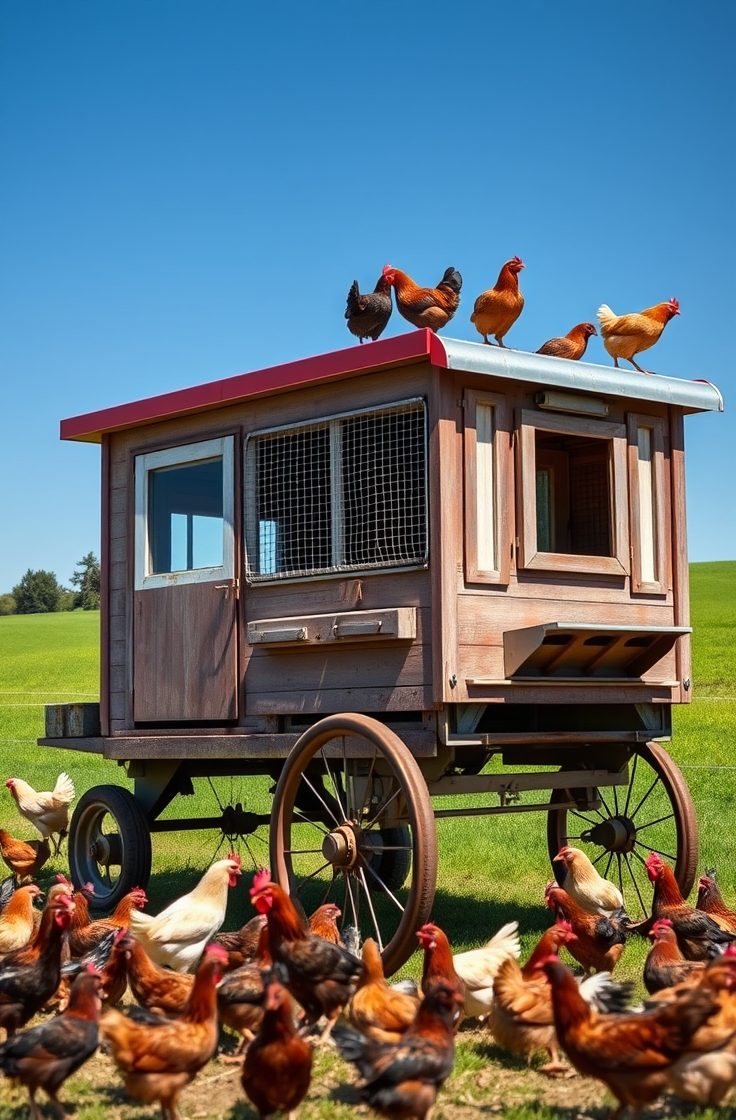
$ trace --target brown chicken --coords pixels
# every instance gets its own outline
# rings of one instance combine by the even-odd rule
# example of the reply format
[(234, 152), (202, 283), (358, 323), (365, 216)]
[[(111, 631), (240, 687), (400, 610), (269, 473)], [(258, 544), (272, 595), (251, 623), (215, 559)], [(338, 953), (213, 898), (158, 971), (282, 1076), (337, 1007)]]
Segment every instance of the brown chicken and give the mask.
[(707, 965), (700, 978), (699, 986), (713, 992), (718, 1002), (718, 1010), (695, 1034), (689, 1042), (687, 1050), (667, 1072), (667, 1087), (683, 1099), (703, 1105), (720, 1106), (736, 1082), (736, 954), (730, 946), (723, 955)]
[(432, 923), (426, 923), (416, 934), (424, 953), (423, 971), (421, 985), (422, 991), (425, 996), (435, 983), (451, 983), (464, 995), (464, 985), (455, 969), (452, 950), (446, 935), (439, 927)]
[(108, 1004), (113, 1006), (120, 1002), (126, 992), (128, 981), (126, 948), (123, 941), (127, 934), (127, 930), (121, 929), (116, 932), (112, 948), (100, 973), (103, 999)]
[(706, 913), (724, 930), (736, 934), (736, 912), (726, 907), (719, 888), (714, 878), (708, 875), (702, 875), (698, 883), (698, 893), (696, 905), (697, 909)]
[(195, 978), (192, 974), (175, 972), (161, 967), (153, 962), (142, 945), (128, 932), (121, 942), (127, 962), (127, 973), (129, 986), (136, 1001), (145, 1009), (155, 1014), (178, 1018), (182, 1013), (192, 992)]
[(145, 892), (140, 888), (133, 888), (118, 904), (110, 917), (91, 921), (89, 913), (89, 905), (86, 893), (93, 893), (89, 885), (75, 893), (75, 913), (70, 930), (69, 943), (72, 957), (80, 957), (92, 951), (107, 934), (118, 929), (128, 929), (132, 910), (142, 910), (148, 901)]
[(181, 1019), (171, 1020), (152, 1016), (143, 1022), (138, 1022), (114, 1009), (108, 1009), (103, 1015), (100, 1026), (102, 1037), (110, 1048), (114, 1062), (123, 1075), (126, 1091), (132, 1097), (145, 1103), (160, 1102), (163, 1120), (180, 1120), (177, 1104), (180, 1093), (215, 1054), (218, 1038), (216, 987), (221, 977), (227, 954), (219, 946), (209, 945), (195, 974), (191, 998)]
[(395, 291), (396, 305), (399, 312), (404, 318), (417, 328), (428, 328), (435, 332), (446, 326), (453, 317), (459, 305), (462, 280), (460, 273), (453, 267), (448, 268), (436, 288), (421, 288), (405, 273), (386, 264), (381, 275)]
[(286, 986), (303, 1008), (308, 1023), (315, 1023), (323, 1014), (327, 1020), (322, 1039), (328, 1037), (337, 1018), (349, 1001), (362, 974), (362, 962), (344, 949), (305, 930), (301, 919), (289, 896), (276, 884), (270, 881), (270, 871), (263, 870), (256, 873), (250, 893), (251, 899), (258, 912), (266, 915), (270, 949), (274, 961), (285, 966), (288, 979)]
[(563, 919), (570, 923), (575, 939), (567, 944), (567, 950), (582, 966), (587, 973), (605, 971), (612, 973), (622, 953), (628, 932), (626, 920), (591, 913), (585, 910), (561, 888), (550, 882), (546, 888), (545, 897), (548, 906), (555, 912), (557, 920)]
[(378, 1041), (398, 1043), (414, 1019), (420, 1002), (418, 998), (393, 989), (387, 982), (384, 975), (381, 956), (376, 941), (367, 937), (362, 948), (363, 973), (348, 1008), (347, 1015), (352, 1025), (363, 1034)]
[(366, 337), (376, 341), (385, 330), (392, 313), (391, 286), (386, 278), (382, 273), (372, 293), (360, 294), (358, 280), (354, 281), (348, 293), (345, 317), (349, 331), (359, 338), (361, 345)]
[(645, 963), (643, 977), (645, 986), (650, 995), (660, 991), (688, 981), (695, 982), (705, 967), (704, 961), (687, 961), (680, 951), (672, 923), (669, 919), (660, 919), (654, 923), (649, 934), (653, 944)]
[(438, 981), (425, 993), (413, 1022), (398, 1044), (377, 1041), (347, 1027), (338, 1027), (333, 1034), (341, 1055), (356, 1066), (363, 1079), (358, 1088), (361, 1098), (375, 1110), (390, 1120), (426, 1120), (434, 1105), (438, 1091), (453, 1070), (455, 1026), (463, 1004), (463, 997), (456, 985)]
[(341, 915), (341, 910), (334, 904), (328, 903), (319, 907), (309, 918), (308, 929), (312, 933), (345, 949), (337, 924), (337, 920)]
[(524, 298), (519, 290), (518, 274), (525, 266), (519, 257), (516, 256), (502, 266), (496, 285), (491, 289), (485, 291), (477, 297), (470, 320), (482, 336), (485, 344), (490, 344), (488, 336), (493, 335), (499, 346), (505, 347), (503, 339), (520, 315), (524, 305)]
[(85, 970), (75, 980), (71, 990), (69, 1005), (63, 1014), (9, 1039), (0, 1048), (0, 1068), (5, 1075), (25, 1085), (29, 1093), (31, 1120), (43, 1120), (35, 1099), (37, 1091), (42, 1088), (48, 1096), (56, 1117), (66, 1116), (57, 1095), (63, 1083), (93, 1055), (99, 1045), (99, 1021), (101, 1006), (99, 974)]
[(536, 353), (573, 360), (580, 360), (586, 352), (588, 341), (591, 336), (597, 336), (597, 329), (592, 323), (586, 322), (574, 326), (565, 336), (555, 337), (547, 341), (538, 349)]
[(558, 1040), (574, 1067), (582, 1074), (599, 1079), (608, 1087), (620, 1104), (610, 1118), (617, 1117), (627, 1105), (637, 1110), (655, 1099), (666, 1087), (668, 1069), (686, 1050), (695, 1033), (717, 1009), (718, 1004), (711, 992), (696, 988), (683, 994), (679, 999), (643, 1013), (600, 1015), (587, 1004), (571, 971), (557, 958), (551, 957), (542, 966), (551, 984), (555, 1027)]
[(0, 1025), (6, 1028), (9, 1037), (32, 1018), (54, 994), (59, 988), (62, 947), (75, 905), (67, 895), (61, 894), (47, 901), (38, 930), (30, 944), (7, 955), (0, 966)]
[(609, 306), (604, 304), (598, 309), (597, 316), (601, 325), (601, 333), (605, 349), (614, 359), (614, 365), (618, 368), (618, 359), (628, 360), (640, 373), (650, 373), (639, 366), (634, 360), (636, 355), (650, 348), (657, 342), (670, 319), (680, 314), (678, 299), (674, 298), (668, 302), (658, 304), (639, 313), (616, 316)]
[(47, 839), (39, 841), (23, 841), (15, 838), (5, 830), (0, 829), (0, 855), (5, 863), (18, 879), (22, 879), (27, 876), (34, 877), (50, 857), (50, 845)]
[(247, 922), (240, 930), (220, 932), (211, 940), (223, 947), (228, 955), (228, 962), (223, 971), (229, 972), (254, 959), (258, 951), (259, 940), (261, 932), (266, 923), (265, 916), (258, 914)]
[(648, 876), (654, 887), (652, 914), (655, 919), (667, 918), (671, 921), (682, 953), (687, 960), (698, 961), (711, 959), (722, 953), (725, 946), (736, 941), (736, 935), (723, 929), (707, 914), (688, 905), (683, 898), (673, 872), (664, 862), (658, 853), (652, 852), (648, 857), (645, 864)]
[(296, 1030), (290, 996), (278, 981), (271, 979), (265, 990), (262, 1026), (258, 1035), (246, 1051), (241, 1080), (246, 1095), (255, 1106), (262, 1120), (276, 1112), (284, 1112), (293, 1118), (297, 1107), (306, 1095), (310, 1084), (313, 1052), (311, 1046)]
[(35, 930), (34, 911), (34, 899), (40, 896), (42, 892), (36, 884), (30, 884), (16, 890), (0, 916), (0, 954), (5, 955), (23, 947), (28, 944)]

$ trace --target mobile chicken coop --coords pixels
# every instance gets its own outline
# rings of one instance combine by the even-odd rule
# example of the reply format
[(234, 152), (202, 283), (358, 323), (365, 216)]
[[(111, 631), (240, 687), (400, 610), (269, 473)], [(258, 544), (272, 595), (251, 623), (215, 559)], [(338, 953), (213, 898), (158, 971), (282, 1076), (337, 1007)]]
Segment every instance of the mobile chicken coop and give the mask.
[[(102, 444), (101, 704), (50, 707), (43, 744), (96, 752), (125, 766), (135, 789), (103, 785), (81, 796), (70, 827), (69, 857), (76, 882), (91, 880), (104, 905), (150, 876), (152, 832), (214, 827), (229, 837), (268, 836), (272, 873), (313, 908), (330, 893), (350, 921), (378, 938), (391, 971), (415, 948), (414, 932), (430, 915), (437, 875), (436, 817), (544, 811), (550, 856), (569, 840), (587, 850), (601, 871), (621, 882), (635, 908), (647, 912), (643, 857), (655, 849), (670, 859), (685, 893), (692, 887), (697, 861), (697, 824), (686, 784), (661, 743), (671, 736), (671, 707), (691, 699), (682, 419), (689, 413), (723, 409), (712, 384), (630, 372), (442, 338), (423, 330), (65, 420), (61, 438)], [(161, 817), (177, 796), (192, 793), (194, 778), (267, 776), (274, 799), (259, 813), (245, 797), (213, 818)]]

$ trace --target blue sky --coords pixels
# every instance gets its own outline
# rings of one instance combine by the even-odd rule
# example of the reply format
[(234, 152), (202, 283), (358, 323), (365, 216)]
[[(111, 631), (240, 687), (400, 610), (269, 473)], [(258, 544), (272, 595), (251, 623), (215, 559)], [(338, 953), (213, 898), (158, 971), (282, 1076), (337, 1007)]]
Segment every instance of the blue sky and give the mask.
[[(647, 358), (659, 373), (713, 380), (725, 394), (727, 414), (695, 416), (687, 422), (690, 553), (693, 560), (736, 558), (733, 320), (736, 300), (734, 160), (736, 8), (732, 3), (480, 3), (260, 4), (239, 1), (0, 0), (0, 592), (10, 589), (28, 567), (52, 569), (66, 583), (77, 559), (99, 545), (99, 450), (58, 441), (58, 421), (66, 416), (348, 345), (343, 313), (350, 281), (371, 287), (387, 260), (429, 285), (451, 264), (464, 274), (463, 301), (448, 334), (476, 338), (468, 318), (476, 294), (495, 283), (500, 263), (516, 253), (524, 259), (525, 310), (506, 342), (527, 350), (589, 318), (603, 300), (623, 314), (677, 295), (682, 311)], [(587, 350), (592, 361), (609, 362), (598, 338)], [(395, 313), (386, 335), (408, 327)]]

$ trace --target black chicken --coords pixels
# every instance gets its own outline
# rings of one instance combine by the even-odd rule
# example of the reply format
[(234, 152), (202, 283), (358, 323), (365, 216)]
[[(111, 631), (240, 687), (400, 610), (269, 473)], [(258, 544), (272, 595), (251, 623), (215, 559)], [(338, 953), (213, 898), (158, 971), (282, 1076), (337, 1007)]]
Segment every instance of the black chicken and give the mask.
[(357, 280), (354, 281), (348, 293), (345, 315), (349, 331), (360, 339), (361, 344), (366, 337), (376, 341), (386, 328), (392, 312), (391, 285), (381, 275), (372, 294), (360, 294)]

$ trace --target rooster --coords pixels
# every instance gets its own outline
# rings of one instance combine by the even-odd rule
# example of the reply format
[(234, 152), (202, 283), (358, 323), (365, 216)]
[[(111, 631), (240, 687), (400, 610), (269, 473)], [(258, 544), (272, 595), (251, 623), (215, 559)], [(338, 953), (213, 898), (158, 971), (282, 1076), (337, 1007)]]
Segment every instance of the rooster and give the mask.
[(191, 893), (177, 899), (156, 916), (134, 911), (130, 912), (129, 930), (140, 942), (154, 962), (181, 972), (192, 971), (196, 968), (206, 944), (222, 926), (226, 913), (228, 887), (234, 887), (241, 873), (240, 856), (232, 853), (228, 858), (214, 862)]
[(601, 876), (585, 853), (577, 848), (564, 846), (552, 860), (564, 864), (566, 872), (562, 885), (567, 894), (584, 909), (591, 913), (608, 916), (624, 907), (624, 900), (620, 890), (612, 883)]
[[(37, 792), (24, 780), (16, 778), (8, 778), (5, 784), (15, 799), (19, 812), (37, 828), (43, 839), (52, 839), (55, 854), (59, 852), (62, 840), (67, 834), (69, 819), (69, 807), (75, 796), (74, 784), (68, 774), (62, 771), (57, 780), (53, 791)], [(58, 834), (58, 841), (52, 838)]]
[(697, 909), (709, 915), (720, 927), (728, 932), (736, 934), (736, 913), (725, 905), (719, 888), (714, 877), (715, 871), (700, 877), (698, 884), (698, 893), (696, 905)]
[(664, 862), (658, 853), (652, 851), (645, 863), (647, 874), (654, 887), (652, 914), (655, 919), (667, 918), (671, 921), (682, 953), (687, 960), (700, 961), (711, 959), (722, 953), (726, 945), (736, 941), (736, 935), (723, 929), (708, 915), (689, 906), (683, 898), (673, 872)]
[(382, 1042), (398, 1042), (414, 1020), (419, 1004), (418, 998), (396, 990), (387, 983), (384, 975), (381, 957), (377, 943), (368, 937), (362, 947), (363, 973), (348, 1008), (348, 1017), (352, 1025), (366, 1036)]
[(446, 957), (447, 952), (451, 953), (452, 968), (464, 995), (464, 1014), (469, 1017), (476, 1017), (483, 1021), (490, 1011), (493, 1001), (494, 981), (502, 962), (509, 958), (516, 959), (520, 953), (517, 921), (505, 925), (484, 945), (477, 949), (457, 954), (452, 954), (447, 943), (446, 949), (442, 940), (445, 935), (434, 926), (424, 926), (418, 935), (425, 950), (425, 977), (423, 981), (423, 990), (433, 975), (445, 975), (452, 978)]
[(650, 348), (657, 342), (669, 320), (680, 314), (678, 299), (674, 298), (670, 301), (658, 304), (639, 313), (616, 316), (608, 305), (602, 304), (597, 313), (601, 328), (601, 333), (605, 349), (614, 359), (614, 364), (618, 369), (618, 359), (628, 360), (639, 373), (650, 373), (639, 366), (634, 359), (636, 355)]
[(505, 347), (503, 339), (520, 315), (524, 305), (524, 298), (519, 289), (518, 274), (526, 265), (516, 256), (502, 266), (495, 288), (486, 290), (477, 297), (470, 320), (482, 336), (485, 344), (490, 344), (488, 336), (492, 334), (500, 347)]
[(584, 999), (573, 974), (557, 957), (551, 956), (541, 966), (551, 985), (555, 1029), (559, 1043), (576, 1069), (585, 1076), (595, 1077), (604, 1083), (618, 1100), (620, 1106), (610, 1115), (612, 1120), (628, 1105), (636, 1111), (653, 1100), (666, 1088), (668, 1069), (686, 1050), (695, 1033), (717, 1010), (718, 1004), (712, 993), (699, 989), (684, 992), (678, 999), (646, 1012), (604, 1015), (595, 1012)]
[(391, 285), (382, 273), (372, 294), (360, 294), (357, 280), (354, 281), (348, 293), (345, 317), (349, 331), (359, 338), (361, 345), (366, 337), (376, 341), (386, 328), (392, 312)]
[(581, 359), (585, 353), (589, 338), (598, 334), (596, 328), (592, 323), (586, 322), (574, 326), (565, 336), (552, 338), (546, 342), (537, 350), (538, 354), (554, 356), (576, 361)]
[(107, 1010), (101, 1019), (101, 1033), (111, 1052), (114, 1062), (123, 1075), (126, 1089), (129, 1095), (146, 1103), (160, 1101), (163, 1120), (178, 1120), (177, 1102), (179, 1094), (214, 1055), (218, 1039), (216, 987), (221, 977), (227, 954), (220, 946), (209, 945), (195, 974), (191, 996), (181, 1019), (172, 1020), (154, 1016), (138, 1021), (112, 1008)]
[(310, 1045), (295, 1029), (290, 995), (277, 980), (271, 979), (265, 989), (263, 1019), (260, 1031), (246, 1052), (241, 1079), (244, 1091), (255, 1106), (261, 1120), (277, 1112), (284, 1112), (293, 1118), (296, 1109), (306, 1095), (310, 1084), (313, 1053)]
[(581, 964), (587, 973), (604, 971), (612, 973), (622, 953), (629, 931), (629, 921), (625, 914), (616, 912), (609, 917), (599, 914), (593, 914), (582, 908), (566, 891), (551, 882), (545, 889), (545, 902), (555, 913), (557, 920), (563, 919), (571, 924), (575, 937), (566, 947), (571, 956)]
[(0, 829), (0, 855), (5, 863), (19, 880), (27, 876), (34, 877), (49, 859), (51, 851), (48, 839), (27, 842), (15, 838), (5, 830)]
[(305, 929), (299, 914), (290, 898), (278, 884), (271, 882), (269, 870), (256, 872), (250, 892), (252, 902), (258, 912), (266, 915), (270, 950), (274, 962), (284, 965), (288, 977), (286, 986), (304, 1010), (308, 1023), (315, 1023), (323, 1014), (327, 1021), (321, 1040), (329, 1038), (335, 1021), (349, 1001), (362, 974), (362, 962), (340, 946), (316, 936)]
[(650, 995), (665, 989), (670, 988), (687, 981), (696, 982), (705, 967), (704, 961), (687, 961), (680, 951), (671, 920), (665, 918), (656, 921), (649, 932), (649, 936), (653, 943), (645, 963), (643, 975), (644, 984)]
[(0, 1026), (5, 1026), (9, 1037), (32, 1018), (58, 990), (61, 976), (61, 958), (63, 945), (75, 905), (66, 893), (48, 897), (39, 928), (30, 944), (9, 954), (0, 965)]
[(99, 1041), (99, 1020), (101, 1008), (100, 976), (93, 971), (85, 971), (76, 978), (72, 987), (68, 1006), (63, 1014), (9, 1039), (0, 1048), (0, 1069), (9, 1077), (18, 1081), (28, 1088), (32, 1120), (40, 1120), (40, 1112), (34, 1098), (39, 1089), (43, 1089), (50, 1099), (55, 1115), (64, 1117), (65, 1113), (57, 1097), (58, 1091), (67, 1078), (84, 1064), (96, 1051)]
[(405, 319), (417, 328), (428, 328), (435, 332), (446, 326), (453, 317), (459, 305), (462, 282), (461, 274), (453, 267), (448, 268), (436, 288), (421, 288), (405, 273), (386, 264), (381, 275), (395, 291), (396, 305), (399, 312)]

